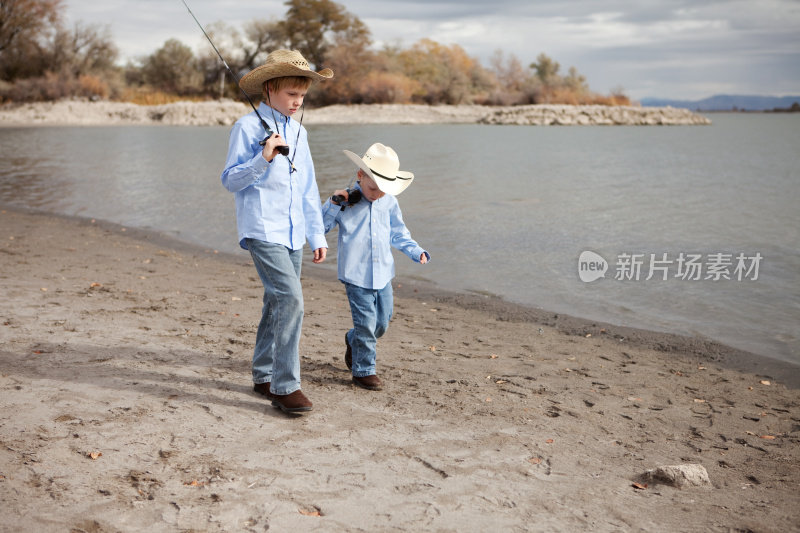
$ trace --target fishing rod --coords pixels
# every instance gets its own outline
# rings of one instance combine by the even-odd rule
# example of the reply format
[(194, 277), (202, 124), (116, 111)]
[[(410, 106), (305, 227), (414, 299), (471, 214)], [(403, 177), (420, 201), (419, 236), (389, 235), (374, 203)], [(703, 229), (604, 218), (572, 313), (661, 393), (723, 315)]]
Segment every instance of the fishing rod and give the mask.
[[(239, 80), (227, 63), (203, 27), (189, 7), (185, 0), (181, 0), (191, 16), (200, 28), (203, 33), (222, 62), (227, 69), (256, 114), (267, 134), (266, 138), (258, 143), (263, 147), (266, 142), (274, 133), (258, 111), (252, 100), (245, 90), (239, 84)], [(289, 155), (289, 145), (276, 146), (279, 153), (285, 156)]]

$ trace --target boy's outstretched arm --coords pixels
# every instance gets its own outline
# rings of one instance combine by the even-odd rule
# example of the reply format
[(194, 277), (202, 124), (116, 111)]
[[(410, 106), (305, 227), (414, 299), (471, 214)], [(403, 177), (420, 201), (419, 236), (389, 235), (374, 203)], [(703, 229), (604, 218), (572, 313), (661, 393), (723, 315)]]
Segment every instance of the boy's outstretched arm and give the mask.
[(429, 253), (425, 250), (411, 237), (410, 233), (403, 220), (401, 211), (396, 202), (390, 212), (390, 220), (391, 246), (401, 251), (411, 259), (422, 264), (427, 263), (430, 259)]

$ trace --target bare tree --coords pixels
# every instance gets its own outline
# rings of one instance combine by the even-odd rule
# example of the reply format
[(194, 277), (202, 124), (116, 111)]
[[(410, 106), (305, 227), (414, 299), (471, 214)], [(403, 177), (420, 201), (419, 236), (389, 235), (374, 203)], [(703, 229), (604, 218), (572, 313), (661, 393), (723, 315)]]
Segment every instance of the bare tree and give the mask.
[(261, 20), (252, 20), (245, 25), (244, 30), (246, 40), (242, 44), (242, 67), (246, 69), (250, 70), (263, 63), (268, 53), (273, 50), (285, 46), (286, 36), (281, 23), (276, 20)]
[(97, 28), (78, 22), (71, 31), (62, 29), (57, 31), (50, 49), (48, 64), (45, 68), (50, 71), (67, 73), (73, 77), (78, 77), (82, 75), (104, 73), (115, 69), (114, 64), (118, 56), (118, 51), (112, 40), (108, 27)]
[(61, 19), (61, 0), (0, 0), (0, 79), (9, 82), (41, 75), (46, 68), (45, 57), (48, 51), (48, 45), (59, 28)]
[(57, 27), (61, 19), (61, 0), (0, 0), (0, 54), (14, 43), (16, 39), (23, 38), (33, 40), (38, 40), (50, 30)]

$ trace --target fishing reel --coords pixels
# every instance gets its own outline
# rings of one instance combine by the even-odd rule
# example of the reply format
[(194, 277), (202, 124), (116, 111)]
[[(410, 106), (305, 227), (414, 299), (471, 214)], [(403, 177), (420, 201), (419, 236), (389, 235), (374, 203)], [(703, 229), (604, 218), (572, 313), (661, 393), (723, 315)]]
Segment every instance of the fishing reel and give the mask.
[(348, 197), (345, 201), (345, 197), (341, 195), (335, 195), (331, 197), (331, 201), (341, 206), (343, 211), (347, 206), (351, 206), (359, 202), (362, 198), (362, 193), (360, 189), (351, 189), (347, 188)]
[[(281, 155), (285, 156), (289, 156), (289, 146), (285, 145), (277, 146), (276, 149)], [(269, 129), (267, 129), (267, 137), (263, 140), (258, 143), (262, 146), (265, 146), (268, 140), (274, 133)]]

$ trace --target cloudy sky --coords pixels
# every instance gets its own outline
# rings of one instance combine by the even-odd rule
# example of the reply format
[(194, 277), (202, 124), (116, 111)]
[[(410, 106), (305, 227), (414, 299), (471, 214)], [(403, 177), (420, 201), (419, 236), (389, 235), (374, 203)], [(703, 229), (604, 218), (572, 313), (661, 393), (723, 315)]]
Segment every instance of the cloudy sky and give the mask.
[[(443, 44), (457, 44), (488, 67), (490, 57), (497, 50), (517, 56), (526, 66), (543, 52), (559, 63), (564, 74), (572, 65), (586, 77), (593, 91), (605, 93), (621, 87), (633, 99), (652, 97), (698, 99), (717, 94), (800, 95), (800, 0), (429, 0), (346, 0), (338, 2), (368, 26), (375, 45), (396, 44), (406, 47), (425, 37)], [(168, 39), (175, 38), (199, 51), (209, 46), (180, 0), (64, 0), (67, 21), (107, 25), (124, 61), (151, 54)], [(203, 26), (220, 21), (240, 29), (251, 18), (281, 19), (287, 8), (280, 0), (186, 0)]]

